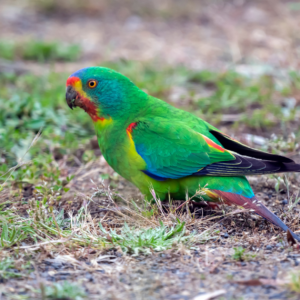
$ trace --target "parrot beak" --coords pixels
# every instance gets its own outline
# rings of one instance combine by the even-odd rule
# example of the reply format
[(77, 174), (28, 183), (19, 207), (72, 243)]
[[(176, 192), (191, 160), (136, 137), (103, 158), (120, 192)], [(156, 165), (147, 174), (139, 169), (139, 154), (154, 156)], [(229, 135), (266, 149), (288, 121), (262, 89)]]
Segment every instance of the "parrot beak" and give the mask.
[(74, 88), (70, 85), (68, 87), (67, 85), (66, 94), (66, 101), (69, 107), (73, 110), (74, 107), (76, 107), (76, 105), (75, 101), (77, 97), (77, 93)]

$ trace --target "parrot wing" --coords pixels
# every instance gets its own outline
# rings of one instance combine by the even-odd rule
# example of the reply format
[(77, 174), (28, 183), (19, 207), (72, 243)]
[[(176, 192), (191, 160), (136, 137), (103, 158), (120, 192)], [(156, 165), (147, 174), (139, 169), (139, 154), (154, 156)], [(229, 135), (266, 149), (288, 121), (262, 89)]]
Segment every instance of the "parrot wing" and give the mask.
[(216, 162), (235, 160), (235, 156), (225, 149), (219, 144), (210, 139), (204, 135), (193, 130), (183, 123), (173, 123), (162, 118), (142, 119), (132, 127), (129, 133), (134, 143), (137, 152), (143, 158), (147, 165), (147, 170), (142, 170), (148, 175), (156, 179), (161, 178), (161, 180), (168, 178), (175, 179), (191, 175), (197, 172), (201, 169)]
[(267, 153), (250, 148), (234, 140), (220, 132), (209, 128), (201, 133), (189, 127), (183, 122), (173, 122), (172, 121), (157, 117), (149, 119), (140, 119), (140, 121), (130, 125), (130, 130), (127, 130), (135, 145), (136, 150), (146, 163), (147, 169), (142, 171), (156, 180), (175, 179), (192, 175), (197, 176), (207, 175), (214, 176), (240, 176), (295, 171), (300, 171), (300, 166), (289, 159), (282, 156)]

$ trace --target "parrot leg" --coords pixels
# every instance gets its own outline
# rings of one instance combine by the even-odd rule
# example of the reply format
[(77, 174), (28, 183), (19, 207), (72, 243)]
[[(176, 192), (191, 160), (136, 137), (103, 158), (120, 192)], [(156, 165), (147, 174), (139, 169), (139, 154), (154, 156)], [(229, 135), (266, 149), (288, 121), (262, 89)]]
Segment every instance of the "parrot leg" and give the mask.
[(265, 207), (255, 196), (251, 198), (249, 198), (236, 194), (231, 193), (229, 192), (225, 192), (218, 190), (211, 190), (212, 192), (217, 194), (218, 196), (224, 200), (226, 204), (234, 204), (240, 206), (241, 206), (247, 209), (251, 209), (256, 213), (282, 229), (283, 231), (287, 232), (288, 229), (294, 238), (294, 239), (300, 242), (300, 238), (288, 228), (288, 226), (283, 223), (279, 217), (278, 217)]

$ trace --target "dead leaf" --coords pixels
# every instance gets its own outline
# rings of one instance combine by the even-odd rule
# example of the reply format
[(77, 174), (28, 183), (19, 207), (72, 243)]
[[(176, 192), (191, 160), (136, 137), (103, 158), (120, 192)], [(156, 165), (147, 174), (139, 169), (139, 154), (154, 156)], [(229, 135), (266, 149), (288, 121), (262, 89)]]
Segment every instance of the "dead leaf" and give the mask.
[(249, 279), (251, 280), (238, 281), (234, 281), (234, 283), (241, 284), (248, 286), (256, 286), (263, 285), (263, 284), (260, 279)]
[(247, 286), (251, 286), (268, 285), (275, 286), (282, 285), (286, 284), (286, 281), (277, 279), (266, 279), (262, 278), (260, 279), (253, 279), (241, 281), (233, 281), (233, 283), (242, 284)]

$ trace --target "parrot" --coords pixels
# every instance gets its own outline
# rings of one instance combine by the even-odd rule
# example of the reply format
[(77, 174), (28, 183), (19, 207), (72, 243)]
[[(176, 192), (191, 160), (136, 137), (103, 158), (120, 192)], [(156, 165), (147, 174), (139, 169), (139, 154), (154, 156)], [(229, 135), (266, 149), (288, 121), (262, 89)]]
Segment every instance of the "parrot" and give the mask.
[[(214, 127), (204, 120), (193, 114), (175, 107), (162, 100), (155, 98), (136, 86), (130, 79), (118, 72), (108, 68), (99, 66), (94, 66), (81, 69), (72, 74), (66, 81), (66, 102), (71, 109), (78, 107), (84, 110), (92, 120), (101, 152), (108, 164), (120, 175), (135, 185), (149, 201), (153, 200), (153, 192), (162, 202), (169, 199), (178, 200), (184, 200), (187, 196), (192, 197), (195, 202), (205, 201), (212, 203), (224, 203), (230, 205), (236, 205), (253, 211), (280, 228), (285, 232), (289, 231), (295, 240), (300, 241), (299, 237), (277, 216), (268, 209), (255, 195), (246, 177), (252, 175), (292, 172), (300, 172), (300, 166), (291, 159), (280, 155), (264, 152), (245, 145)], [(204, 192), (199, 196), (199, 188)]]

